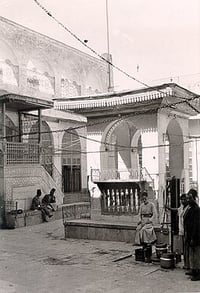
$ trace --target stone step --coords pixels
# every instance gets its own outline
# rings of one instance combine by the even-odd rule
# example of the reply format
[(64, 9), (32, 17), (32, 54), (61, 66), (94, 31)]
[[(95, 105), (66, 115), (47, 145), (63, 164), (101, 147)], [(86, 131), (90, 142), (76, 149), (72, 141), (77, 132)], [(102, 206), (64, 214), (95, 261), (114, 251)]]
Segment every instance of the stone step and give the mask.
[[(115, 222), (107, 222), (100, 220), (96, 221), (89, 219), (80, 219), (76, 220), (69, 220), (64, 223), (65, 234), (65, 238), (86, 239), (94, 240), (115, 241), (120, 241), (125, 242), (134, 243), (135, 236), (136, 230), (137, 225), (132, 224), (128, 222), (127, 223), (123, 222), (113, 223)], [(163, 235), (160, 229), (160, 225), (154, 226), (154, 227), (158, 242), (162, 242), (169, 243), (169, 235)]]

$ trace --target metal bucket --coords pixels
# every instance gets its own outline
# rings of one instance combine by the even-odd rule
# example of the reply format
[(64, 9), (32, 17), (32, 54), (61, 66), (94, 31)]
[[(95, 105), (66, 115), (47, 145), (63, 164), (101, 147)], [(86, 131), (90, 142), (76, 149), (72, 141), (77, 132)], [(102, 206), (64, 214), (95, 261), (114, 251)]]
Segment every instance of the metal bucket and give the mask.
[(169, 269), (173, 269), (175, 267), (175, 263), (176, 261), (175, 257), (173, 253), (164, 253), (160, 258), (160, 266), (163, 268)]
[(144, 250), (143, 248), (137, 248), (139, 249), (135, 249), (135, 260), (138, 261), (145, 261)]
[(159, 259), (161, 257), (163, 253), (167, 253), (167, 244), (165, 243), (159, 243), (161, 244), (157, 244), (156, 247), (156, 254)]

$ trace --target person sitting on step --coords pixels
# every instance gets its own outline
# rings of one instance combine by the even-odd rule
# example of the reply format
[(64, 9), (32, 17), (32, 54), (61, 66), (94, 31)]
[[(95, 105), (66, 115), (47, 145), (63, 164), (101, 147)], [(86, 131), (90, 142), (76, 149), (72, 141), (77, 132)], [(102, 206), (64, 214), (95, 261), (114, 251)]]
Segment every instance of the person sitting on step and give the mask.
[(31, 208), (29, 209), (34, 210), (40, 210), (41, 212), (43, 221), (45, 222), (49, 221), (47, 219), (47, 217), (50, 217), (50, 213), (48, 209), (47, 210), (43, 204), (41, 204), (40, 198), (42, 194), (41, 189), (37, 189), (37, 193), (36, 194), (32, 200)]

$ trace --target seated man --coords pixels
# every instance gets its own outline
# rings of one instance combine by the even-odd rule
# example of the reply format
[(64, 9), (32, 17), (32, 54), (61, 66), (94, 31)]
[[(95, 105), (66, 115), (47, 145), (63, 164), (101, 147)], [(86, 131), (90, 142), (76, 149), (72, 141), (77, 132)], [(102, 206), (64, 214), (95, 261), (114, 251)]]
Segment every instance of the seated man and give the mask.
[(153, 223), (156, 217), (156, 209), (154, 204), (153, 203), (148, 201), (148, 195), (146, 191), (142, 192), (142, 199), (143, 203), (141, 205), (139, 210), (139, 214), (140, 220), (136, 229), (135, 244), (144, 246), (148, 244), (152, 244), (156, 242), (156, 235), (153, 227)]
[(41, 208), (41, 206), (40, 197), (42, 193), (40, 189), (37, 189), (36, 197), (35, 195), (34, 198), (33, 197), (31, 207), (30, 209), (33, 210), (37, 210)]
[(56, 199), (54, 195), (55, 191), (55, 190), (53, 187), (50, 192), (50, 193), (45, 195), (42, 200), (42, 204), (44, 208), (48, 209), (48, 210), (52, 217), (52, 211), (55, 211), (55, 207)]
[(56, 203), (56, 198), (54, 194), (56, 190), (57, 189), (53, 188), (50, 190), (50, 203)]
[(41, 205), (40, 197), (42, 193), (40, 189), (37, 189), (37, 193), (35, 197), (32, 199), (31, 210), (41, 210), (43, 221), (47, 222), (47, 216), (51, 215), (50, 214), (43, 206), (44, 205)]

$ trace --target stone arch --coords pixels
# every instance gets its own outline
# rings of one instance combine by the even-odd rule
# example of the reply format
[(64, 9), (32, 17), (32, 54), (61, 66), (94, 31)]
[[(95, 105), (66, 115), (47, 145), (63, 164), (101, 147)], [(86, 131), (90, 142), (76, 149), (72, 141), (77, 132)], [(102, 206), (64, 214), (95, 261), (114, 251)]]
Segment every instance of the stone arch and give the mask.
[(181, 178), (184, 167), (184, 145), (183, 132), (180, 125), (177, 120), (178, 119), (171, 119), (167, 126), (166, 131), (166, 138), (167, 142), (169, 142), (168, 146), (169, 158), (169, 173), (170, 177), (176, 176), (174, 177), (178, 178)]
[(73, 130), (68, 130), (70, 131), (65, 131), (62, 140), (62, 170), (63, 186), (63, 190), (65, 193), (72, 192), (76, 192), (81, 191), (81, 143), (79, 135), (78, 135), (77, 131)]
[[(109, 124), (105, 129), (103, 133), (101, 142), (100, 151), (100, 161), (101, 169), (108, 169), (109, 161), (108, 163), (109, 157), (109, 152), (111, 136), (115, 128), (120, 124), (122, 120), (121, 119), (117, 119)], [(114, 163), (113, 169), (117, 169), (116, 160), (112, 163)], [(115, 151), (116, 153), (116, 150)]]
[(133, 152), (131, 152), (131, 148), (132, 138), (137, 131), (137, 129), (132, 121), (124, 119), (118, 119), (111, 123), (107, 126), (102, 137), (101, 152), (101, 169), (123, 169), (127, 170), (132, 168), (132, 160)]
[(0, 40), (0, 79), (3, 83), (18, 86), (19, 76), (19, 70), (18, 61), (16, 56), (13, 50), (8, 43), (2, 40)]
[(132, 168), (134, 168), (138, 169), (142, 167), (142, 149), (141, 134), (141, 130), (137, 130), (133, 136), (131, 142), (131, 153), (132, 151), (131, 160), (131, 164)]

